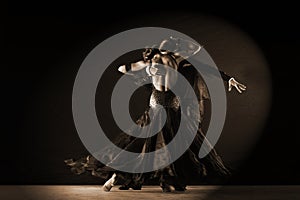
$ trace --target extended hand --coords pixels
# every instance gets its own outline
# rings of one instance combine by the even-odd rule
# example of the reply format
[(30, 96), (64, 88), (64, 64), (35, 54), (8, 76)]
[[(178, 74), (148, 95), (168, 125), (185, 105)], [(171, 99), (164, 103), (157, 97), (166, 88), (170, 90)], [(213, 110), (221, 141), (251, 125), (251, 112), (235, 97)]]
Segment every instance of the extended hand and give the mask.
[(118, 71), (125, 74), (126, 72), (126, 66), (125, 65), (121, 65), (118, 69)]
[(228, 91), (231, 91), (232, 90), (232, 86), (234, 86), (237, 90), (239, 93), (243, 93), (241, 92), (246, 90), (246, 86), (240, 83), (233, 78), (231, 78), (228, 82)]

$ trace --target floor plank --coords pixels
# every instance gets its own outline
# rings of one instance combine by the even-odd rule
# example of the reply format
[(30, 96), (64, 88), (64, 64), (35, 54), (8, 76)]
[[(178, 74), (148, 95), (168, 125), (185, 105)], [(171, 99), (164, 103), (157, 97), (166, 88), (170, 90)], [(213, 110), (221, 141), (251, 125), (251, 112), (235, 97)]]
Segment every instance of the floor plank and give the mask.
[(173, 199), (178, 200), (232, 200), (295, 200), (300, 199), (300, 186), (189, 186), (185, 192), (180, 192), (162, 193), (160, 187), (156, 186), (144, 186), (142, 190), (138, 191), (129, 190), (125, 191), (118, 190), (118, 186), (116, 186), (109, 192), (104, 192), (100, 186), (94, 185), (17, 185), (2, 185), (0, 188), (0, 199), (3, 200), (100, 200), (126, 200), (128, 199), (133, 200), (137, 199), (142, 200), (146, 199), (153, 200), (169, 200)]

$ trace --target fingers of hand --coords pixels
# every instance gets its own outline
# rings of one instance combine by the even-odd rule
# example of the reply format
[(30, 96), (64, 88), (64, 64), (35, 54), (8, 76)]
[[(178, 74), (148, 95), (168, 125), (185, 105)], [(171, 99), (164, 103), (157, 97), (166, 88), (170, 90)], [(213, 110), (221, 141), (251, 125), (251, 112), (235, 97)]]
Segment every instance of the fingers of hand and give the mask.
[(238, 85), (241, 90), (246, 90), (246, 86), (242, 84), (239, 83)]
[(239, 93), (243, 93), (242, 92), (239, 87), (240, 86), (235, 85), (235, 87)]

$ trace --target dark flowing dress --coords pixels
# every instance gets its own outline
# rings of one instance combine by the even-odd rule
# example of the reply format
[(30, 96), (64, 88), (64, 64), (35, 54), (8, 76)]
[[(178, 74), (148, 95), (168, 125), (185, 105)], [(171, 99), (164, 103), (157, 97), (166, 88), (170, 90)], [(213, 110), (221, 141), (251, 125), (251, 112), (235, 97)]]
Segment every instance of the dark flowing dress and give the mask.
[[(187, 87), (185, 97), (180, 99), (171, 91), (158, 91), (153, 87), (149, 101), (149, 107), (144, 113), (136, 122), (138, 126), (143, 127), (153, 122), (159, 123), (161, 117), (162, 109), (164, 109), (167, 115), (165, 124), (162, 124), (162, 129), (156, 134), (148, 138), (137, 138), (125, 133), (120, 133), (119, 137), (113, 143), (126, 151), (136, 152), (141, 154), (155, 151), (165, 146), (170, 143), (176, 134), (181, 121), (190, 118), (198, 118), (199, 123), (196, 130), (192, 124), (186, 124), (184, 131), (186, 136), (191, 136), (190, 132), (197, 131), (192, 143), (186, 151), (174, 162), (163, 168), (152, 172), (142, 173), (129, 173), (118, 171), (101, 163), (91, 155), (77, 160), (69, 159), (64, 161), (74, 173), (81, 174), (88, 171), (93, 175), (104, 179), (108, 179), (112, 173), (117, 173), (118, 180), (123, 184), (142, 185), (145, 181), (153, 179), (158, 179), (160, 183), (164, 182), (174, 186), (184, 187), (189, 183), (188, 181), (191, 177), (195, 178), (195, 176), (202, 178), (213, 176), (227, 177), (231, 173), (225, 165), (215, 149), (211, 150), (206, 157), (200, 159), (198, 155), (201, 145), (205, 145), (210, 148), (209, 140), (207, 141), (201, 127), (201, 118), (203, 115), (203, 106), (200, 102), (209, 99), (208, 91), (202, 78), (198, 73), (193, 66), (184, 67), (179, 63), (178, 71), (188, 80), (193, 91), (190, 91)], [(101, 152), (103, 158), (112, 162), (120, 155), (115, 153), (112, 149), (106, 149)], [(156, 155), (154, 155), (159, 157), (161, 162), (168, 157), (168, 152)], [(198, 101), (188, 99), (190, 92), (195, 92)], [(190, 109), (194, 103), (199, 105), (201, 115), (196, 114), (200, 111)], [(184, 142), (184, 138), (176, 145), (180, 148)], [(151, 118), (149, 114), (150, 108), (155, 111)], [(127, 131), (141, 131), (141, 129), (130, 129)], [(184, 101), (184, 107), (180, 104)], [(124, 161), (124, 165), (128, 162), (132, 161)], [(137, 168), (140, 162), (136, 162)], [(157, 163), (148, 163), (154, 165)]]

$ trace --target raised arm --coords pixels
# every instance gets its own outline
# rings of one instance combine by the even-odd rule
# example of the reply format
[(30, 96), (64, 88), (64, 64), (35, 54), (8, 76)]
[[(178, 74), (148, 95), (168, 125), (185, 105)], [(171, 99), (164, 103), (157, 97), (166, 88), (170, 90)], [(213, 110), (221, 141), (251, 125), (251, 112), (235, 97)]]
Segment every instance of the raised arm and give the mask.
[(162, 53), (166, 53), (171, 52), (176, 56), (183, 58), (181, 59), (186, 59), (196, 54), (200, 51), (202, 47), (198, 44), (189, 40), (182, 39), (180, 38), (176, 38), (171, 36), (169, 39), (163, 40), (160, 44), (159, 49)]
[[(236, 90), (240, 93), (241, 93), (246, 90), (246, 86), (237, 81), (235, 78), (227, 74), (223, 71), (221, 70), (217, 70), (214, 68), (206, 64), (200, 62), (196, 60), (194, 60), (192, 61), (199, 64), (196, 66), (200, 67), (203, 72), (208, 73), (206, 74), (217, 76), (219, 72), (221, 76), (223, 80), (223, 81), (227, 82), (228, 86), (228, 91), (230, 92), (232, 89), (232, 87), (236, 88)], [(180, 61), (179, 67), (184, 67), (182, 68), (189, 67), (193, 67), (191, 63), (184, 59)]]
[(124, 65), (121, 65), (118, 69), (119, 72), (130, 75), (134, 75), (134, 72), (136, 72), (146, 68), (151, 63), (146, 62), (142, 60), (137, 62)]

